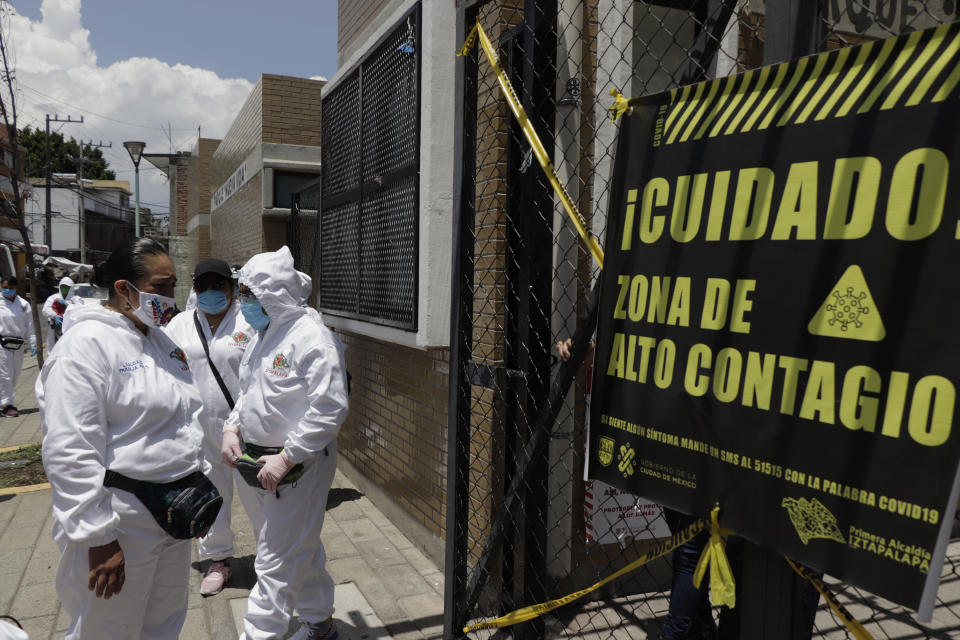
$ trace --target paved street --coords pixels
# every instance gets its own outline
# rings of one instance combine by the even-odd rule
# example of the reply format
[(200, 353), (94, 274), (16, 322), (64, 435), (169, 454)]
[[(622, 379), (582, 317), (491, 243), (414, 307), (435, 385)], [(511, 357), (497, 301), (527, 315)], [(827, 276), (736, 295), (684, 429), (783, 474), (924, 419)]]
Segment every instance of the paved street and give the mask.
[[(328, 568), (336, 583), (336, 615), (341, 636), (344, 640), (386, 638), (438, 638), (442, 635), (443, 575), (433, 563), (422, 553), (339, 471), (331, 491), (322, 537), (328, 554)], [(51, 504), (50, 489), (11, 495), (0, 495), (0, 614), (7, 613), (19, 619), (33, 640), (62, 638), (69, 621), (63, 614), (53, 585), (59, 554), (51, 536)], [(254, 582), (252, 528), (236, 499), (232, 510), (239, 560), (226, 590), (212, 598), (202, 598), (198, 592), (204, 566), (194, 560), (188, 614), (181, 638), (192, 640), (236, 639), (246, 607), (246, 598)], [(27, 359), (16, 393), (20, 418), (0, 418), (0, 448), (41, 441), (40, 422), (32, 387), (37, 371), (34, 359)]]

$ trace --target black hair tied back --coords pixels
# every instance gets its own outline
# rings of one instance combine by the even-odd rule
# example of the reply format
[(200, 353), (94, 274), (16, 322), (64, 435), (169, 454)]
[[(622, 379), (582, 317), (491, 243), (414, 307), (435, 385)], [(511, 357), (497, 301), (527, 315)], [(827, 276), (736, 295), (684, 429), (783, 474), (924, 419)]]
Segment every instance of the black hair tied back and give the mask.
[(112, 297), (115, 282), (119, 280), (138, 281), (146, 275), (145, 258), (153, 255), (168, 254), (166, 247), (157, 240), (147, 237), (140, 237), (127, 242), (115, 248), (107, 260), (97, 265), (94, 272), (94, 284), (109, 290)]

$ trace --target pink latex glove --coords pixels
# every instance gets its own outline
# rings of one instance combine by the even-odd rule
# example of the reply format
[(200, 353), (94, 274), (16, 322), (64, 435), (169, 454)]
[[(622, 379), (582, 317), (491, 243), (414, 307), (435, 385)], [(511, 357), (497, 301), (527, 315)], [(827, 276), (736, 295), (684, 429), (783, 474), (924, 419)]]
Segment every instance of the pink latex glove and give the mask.
[(235, 462), (242, 454), (242, 446), (238, 428), (228, 425), (223, 428), (222, 437), (221, 455), (224, 462), (228, 465), (235, 468)]
[(295, 464), (286, 459), (285, 455), (282, 451), (278, 454), (274, 455), (266, 455), (259, 458), (256, 462), (264, 464), (262, 469), (258, 473), (257, 477), (263, 487), (268, 491), (272, 492), (276, 490), (279, 483)]

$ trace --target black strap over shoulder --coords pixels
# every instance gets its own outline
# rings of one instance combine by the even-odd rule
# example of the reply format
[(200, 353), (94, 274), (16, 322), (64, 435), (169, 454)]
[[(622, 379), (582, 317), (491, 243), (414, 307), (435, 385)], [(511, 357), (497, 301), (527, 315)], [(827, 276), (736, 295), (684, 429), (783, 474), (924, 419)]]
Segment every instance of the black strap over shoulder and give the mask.
[(127, 492), (134, 493), (140, 485), (140, 481), (133, 479), (111, 470), (106, 470), (103, 486), (117, 488)]
[(207, 340), (203, 331), (199, 316), (199, 311), (195, 309), (194, 316), (195, 326), (201, 341), (205, 353), (211, 370), (231, 410), (234, 408), (234, 402), (218, 370), (211, 359)]

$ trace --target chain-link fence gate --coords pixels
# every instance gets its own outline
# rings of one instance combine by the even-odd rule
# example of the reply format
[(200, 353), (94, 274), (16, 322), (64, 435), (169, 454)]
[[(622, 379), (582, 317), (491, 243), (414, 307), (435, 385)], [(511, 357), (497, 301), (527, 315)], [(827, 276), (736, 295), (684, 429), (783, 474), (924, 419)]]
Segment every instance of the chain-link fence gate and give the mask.
[[(463, 59), (458, 85), (459, 199), (455, 216), (456, 231), (447, 518), (446, 637), (459, 637), (463, 624), (562, 596), (602, 579), (652, 548), (665, 531), (661, 510), (582, 478), (589, 397), (589, 366), (561, 365), (554, 344), (574, 336), (572, 363), (589, 357), (591, 291), (600, 271), (569, 222), (498, 86), (495, 72), (476, 47)], [(604, 236), (616, 126), (607, 118), (611, 89), (636, 97), (801, 56), (955, 21), (959, 10), (953, 0), (664, 0), (657, 2), (614, 0), (460, 0), (459, 33), (462, 38), (477, 21), (490, 36), (501, 63), (564, 184), (597, 239)], [(671, 571), (669, 554), (562, 608), (496, 633), (525, 637), (655, 638), (669, 603)], [(933, 622), (923, 626), (906, 610), (827, 576), (826, 582), (875, 638), (960, 638), (960, 541), (951, 543)], [(812, 637), (853, 637), (821, 600)], [(741, 627), (741, 638), (789, 637), (759, 632), (748, 624)]]

